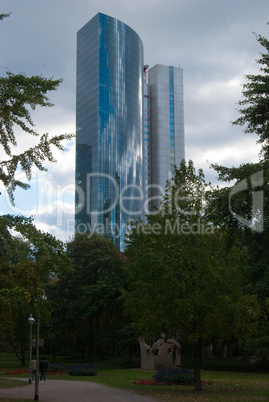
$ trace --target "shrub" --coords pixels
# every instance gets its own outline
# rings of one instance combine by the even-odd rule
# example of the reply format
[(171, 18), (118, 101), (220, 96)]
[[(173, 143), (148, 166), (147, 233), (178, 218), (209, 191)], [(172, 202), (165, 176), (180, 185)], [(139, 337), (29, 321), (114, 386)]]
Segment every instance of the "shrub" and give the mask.
[(97, 368), (94, 367), (90, 365), (85, 365), (79, 364), (81, 365), (77, 365), (69, 367), (67, 373), (72, 376), (93, 376), (97, 375)]
[(61, 363), (53, 362), (49, 362), (48, 365), (48, 371), (50, 372), (65, 371), (66, 369), (66, 367)]
[(168, 370), (162, 369), (157, 371), (153, 379), (157, 382), (170, 384), (185, 385), (189, 385), (194, 383), (194, 375), (193, 370), (186, 369), (180, 368), (176, 368), (178, 369), (166, 369)]

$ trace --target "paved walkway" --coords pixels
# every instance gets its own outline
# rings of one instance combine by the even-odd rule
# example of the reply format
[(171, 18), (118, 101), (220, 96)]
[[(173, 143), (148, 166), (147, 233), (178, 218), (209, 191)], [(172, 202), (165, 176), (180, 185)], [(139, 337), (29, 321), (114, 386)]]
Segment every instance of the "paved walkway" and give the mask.
[[(44, 402), (82, 402), (86, 401), (99, 402), (152, 402), (157, 400), (150, 398), (139, 395), (133, 392), (105, 386), (87, 381), (51, 380), (50, 379), (46, 381), (39, 381), (39, 401)], [(35, 394), (35, 382), (26, 386), (6, 389), (0, 389), (0, 398), (13, 398), (30, 399), (34, 400)], [(28, 379), (20, 379), (20, 380), (28, 382)]]

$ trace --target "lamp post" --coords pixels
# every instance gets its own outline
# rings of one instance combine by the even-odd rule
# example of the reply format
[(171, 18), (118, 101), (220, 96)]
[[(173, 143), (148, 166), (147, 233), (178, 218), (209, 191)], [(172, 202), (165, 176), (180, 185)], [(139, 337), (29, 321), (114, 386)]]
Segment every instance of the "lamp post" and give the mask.
[[(40, 318), (40, 306), (38, 306), (37, 323), (36, 343), (36, 366), (35, 385), (35, 395), (34, 400), (39, 400), (39, 336)], [(41, 299), (44, 301), (46, 300), (45, 292), (43, 289), (43, 295)]]
[(31, 379), (32, 363), (32, 327), (35, 321), (35, 320), (32, 316), (32, 314), (31, 313), (29, 319), (28, 317), (28, 322), (30, 326), (30, 354), (29, 371), (29, 384), (31, 384)]

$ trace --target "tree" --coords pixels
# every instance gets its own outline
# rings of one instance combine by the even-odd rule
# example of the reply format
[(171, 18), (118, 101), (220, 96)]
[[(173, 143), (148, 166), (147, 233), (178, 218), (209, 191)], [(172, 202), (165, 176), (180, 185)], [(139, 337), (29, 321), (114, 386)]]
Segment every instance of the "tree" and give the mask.
[(256, 317), (257, 309), (255, 298), (244, 293), (243, 280), (248, 268), (246, 251), (235, 245), (228, 245), (226, 232), (212, 225), (206, 214), (206, 208), (211, 192), (205, 181), (201, 170), (196, 174), (192, 161), (187, 164), (184, 160), (179, 169), (175, 169), (175, 177), (169, 181), (161, 208), (156, 214), (147, 216), (147, 223), (134, 222), (128, 240), (126, 253), (129, 259), (126, 270), (129, 275), (129, 290), (126, 294), (126, 304), (137, 329), (137, 334), (152, 340), (162, 332), (172, 335), (178, 333), (185, 336), (193, 347), (194, 361), (195, 390), (201, 391), (200, 363), (202, 345), (209, 343), (214, 339), (230, 340), (233, 336), (239, 339), (252, 328), (250, 324), (252, 319)]
[(242, 92), (244, 99), (238, 102), (239, 106), (246, 106), (243, 108), (239, 109), (240, 117), (232, 123), (235, 125), (240, 125), (242, 126), (246, 124), (245, 133), (256, 133), (259, 137), (258, 141), (262, 146), (261, 153), (265, 159), (269, 160), (269, 96), (268, 98), (269, 92), (269, 59), (268, 55), (269, 47), (269, 41), (265, 38), (255, 33), (257, 40), (266, 50), (266, 52), (261, 54), (261, 58), (256, 62), (261, 65), (260, 74), (252, 75), (246, 75), (248, 82), (243, 85), (243, 92)]
[[(260, 308), (257, 331), (254, 338), (247, 339), (245, 346), (247, 351), (258, 356), (262, 356), (265, 359), (269, 352), (269, 339), (267, 335), (269, 323), (268, 306), (268, 295), (269, 279), (268, 270), (269, 252), (268, 248), (269, 236), (269, 191), (268, 186), (269, 174), (268, 161), (265, 160), (255, 164), (244, 164), (237, 167), (230, 168), (213, 164), (214, 169), (218, 172), (219, 178), (222, 182), (228, 182), (229, 186), (216, 190), (211, 200), (210, 210), (211, 218), (219, 225), (227, 231), (230, 243), (234, 243), (235, 238), (242, 248), (247, 248), (248, 252), (250, 269), (245, 278), (245, 287), (248, 292), (256, 295)], [(256, 184), (254, 179), (257, 175), (262, 179)], [(242, 191), (233, 192), (236, 188)], [(236, 182), (232, 187), (230, 182)], [(256, 204), (256, 214), (253, 207)]]
[[(52, 236), (36, 229), (32, 222), (31, 218), (4, 216), (0, 216), (0, 251), (1, 255), (0, 264), (0, 336), (3, 341), (8, 344), (17, 355), (24, 366), (25, 364), (25, 354), (29, 339), (29, 328), (28, 319), (30, 313), (36, 314), (43, 291), (54, 276), (66, 269), (69, 264), (69, 260), (66, 254), (63, 243)], [(42, 306), (41, 313), (43, 318), (49, 316), (48, 306)]]
[[(248, 340), (247, 344), (252, 346), (248, 349), (257, 354), (266, 353), (262, 356), (268, 355), (269, 345), (267, 334), (269, 322), (268, 317), (268, 291), (269, 283), (268, 268), (269, 254), (268, 250), (269, 234), (269, 194), (268, 190), (269, 170), (269, 59), (268, 55), (269, 47), (269, 41), (260, 35), (255, 34), (258, 42), (266, 50), (257, 61), (260, 66), (260, 74), (246, 76), (248, 82), (243, 85), (243, 99), (237, 103), (243, 108), (239, 109), (240, 117), (233, 122), (234, 125), (245, 125), (244, 133), (256, 133), (259, 138), (258, 142), (262, 145), (260, 163), (246, 163), (236, 167), (226, 167), (215, 164), (211, 165), (218, 173), (220, 181), (228, 183), (227, 187), (216, 190), (211, 200), (210, 210), (212, 219), (227, 230), (231, 241), (236, 237), (243, 247), (247, 247), (249, 253), (251, 269), (246, 281), (249, 291), (257, 295), (261, 309), (258, 332), (254, 339)], [(234, 189), (240, 189), (236, 193)], [(260, 180), (255, 180), (256, 176)], [(232, 181), (236, 183), (231, 185)]]
[[(63, 141), (71, 139), (74, 136), (70, 134), (62, 134), (50, 137), (48, 133), (40, 134), (35, 131), (34, 124), (30, 114), (30, 110), (34, 110), (37, 106), (46, 107), (54, 106), (49, 101), (47, 94), (50, 91), (55, 91), (62, 81), (61, 79), (55, 80), (51, 78), (48, 79), (41, 76), (36, 76), (28, 77), (24, 74), (14, 74), (8, 71), (6, 77), (0, 77), (0, 143), (5, 160), (0, 161), (0, 180), (8, 192), (11, 201), (14, 203), (14, 190), (18, 187), (25, 189), (30, 188), (29, 184), (21, 181), (16, 178), (16, 173), (19, 169), (25, 174), (28, 180), (31, 180), (33, 166), (46, 172), (45, 161), (52, 162), (56, 162), (53, 156), (53, 147), (64, 150)], [(39, 138), (39, 143), (19, 153), (14, 152), (17, 146), (17, 137), (22, 135), (15, 133), (15, 126), (25, 133)], [(8, 14), (0, 14), (0, 20), (10, 15)]]
[(120, 343), (124, 343), (123, 334), (126, 323), (123, 310), (122, 293), (122, 288), (125, 282), (121, 256), (118, 250), (110, 240), (95, 233), (91, 235), (85, 234), (78, 234), (72, 241), (67, 244), (67, 251), (72, 263), (72, 269), (59, 276), (59, 280), (50, 286), (49, 295), (52, 307), (51, 338), (54, 343), (61, 337), (66, 348), (70, 347), (72, 339), (72, 349), (74, 349), (74, 342), (81, 355), (88, 353), (92, 359), (93, 353), (103, 356), (108, 348), (118, 347)]
[(9, 16), (10, 16), (11, 13), (7, 13), (9, 14), (0, 14), (0, 21), (5, 18)]
[[(29, 327), (26, 316), (30, 309), (34, 310), (40, 299), (45, 284), (49, 282), (52, 276), (65, 269), (69, 262), (62, 243), (47, 233), (43, 233), (35, 228), (30, 218), (6, 215), (0, 217), (0, 323), (0, 336), (5, 338), (16, 352), (19, 345), (22, 365), (25, 361), (26, 336)], [(17, 187), (25, 189), (29, 188), (29, 184), (18, 180), (16, 173), (21, 170), (29, 181), (32, 175), (32, 169), (46, 170), (45, 161), (55, 162), (53, 155), (53, 147), (63, 150), (63, 141), (70, 139), (73, 135), (65, 134), (50, 137), (48, 133), (41, 135), (34, 129), (34, 124), (30, 112), (39, 106), (44, 107), (51, 107), (47, 93), (56, 90), (62, 81), (36, 76), (28, 77), (24, 74), (14, 74), (8, 71), (5, 77), (0, 77), (0, 138), (1, 154), (4, 160), (0, 160), (0, 180), (8, 192), (11, 202), (14, 203), (14, 192)], [(16, 153), (19, 139), (24, 139), (26, 134), (39, 138), (39, 143), (32, 146), (28, 149)], [(4, 18), (11, 14), (0, 14), (0, 21)]]

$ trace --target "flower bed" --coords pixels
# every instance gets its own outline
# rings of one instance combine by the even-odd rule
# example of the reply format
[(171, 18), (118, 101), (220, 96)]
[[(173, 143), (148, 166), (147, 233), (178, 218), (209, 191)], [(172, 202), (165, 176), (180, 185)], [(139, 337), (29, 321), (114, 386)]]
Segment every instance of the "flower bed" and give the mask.
[(171, 369), (162, 369), (158, 370), (154, 376), (154, 380), (157, 382), (164, 382), (168, 384), (187, 385), (192, 385), (194, 382), (194, 374), (193, 370), (186, 369), (182, 368), (173, 368)]
[[(194, 385), (194, 375), (192, 370), (185, 369), (181, 368), (173, 369), (164, 370), (166, 369), (158, 370), (152, 379), (139, 379), (133, 384), (140, 385)], [(201, 380), (203, 386), (213, 384), (209, 381)]]
[[(10, 370), (3, 373), (6, 375), (15, 375), (29, 373), (29, 369), (23, 368), (22, 369)], [(4, 370), (3, 368), (1, 371)]]
[[(158, 382), (153, 380), (147, 379), (139, 379), (133, 383), (136, 385), (159, 385), (157, 386), (164, 385), (178, 385), (174, 383)], [(211, 385), (212, 385), (212, 382), (210, 381), (201, 380), (202, 386)], [(183, 384), (186, 385), (193, 385), (191, 384)]]
[[(20, 369), (10, 370), (4, 369), (0, 369), (3, 373), (3, 374), (8, 375), (18, 375), (22, 374), (29, 373), (29, 368), (22, 368)], [(59, 374), (66, 373), (66, 370), (60, 369), (62, 370), (50, 370), (50, 369), (45, 373), (48, 375), (55, 375)]]
[[(51, 375), (68, 374), (72, 376), (93, 376), (97, 375), (98, 369), (88, 364), (78, 364), (67, 368), (63, 364), (55, 362), (49, 362), (48, 365), (48, 369), (46, 373), (47, 375)], [(0, 369), (1, 373), (5, 375), (17, 375), (29, 373), (29, 368), (23, 368), (19, 369), (9, 369), (11, 370), (5, 369)]]
[(167, 385), (167, 383), (163, 382), (158, 382), (154, 380), (146, 379), (139, 379), (134, 382), (135, 385)]

